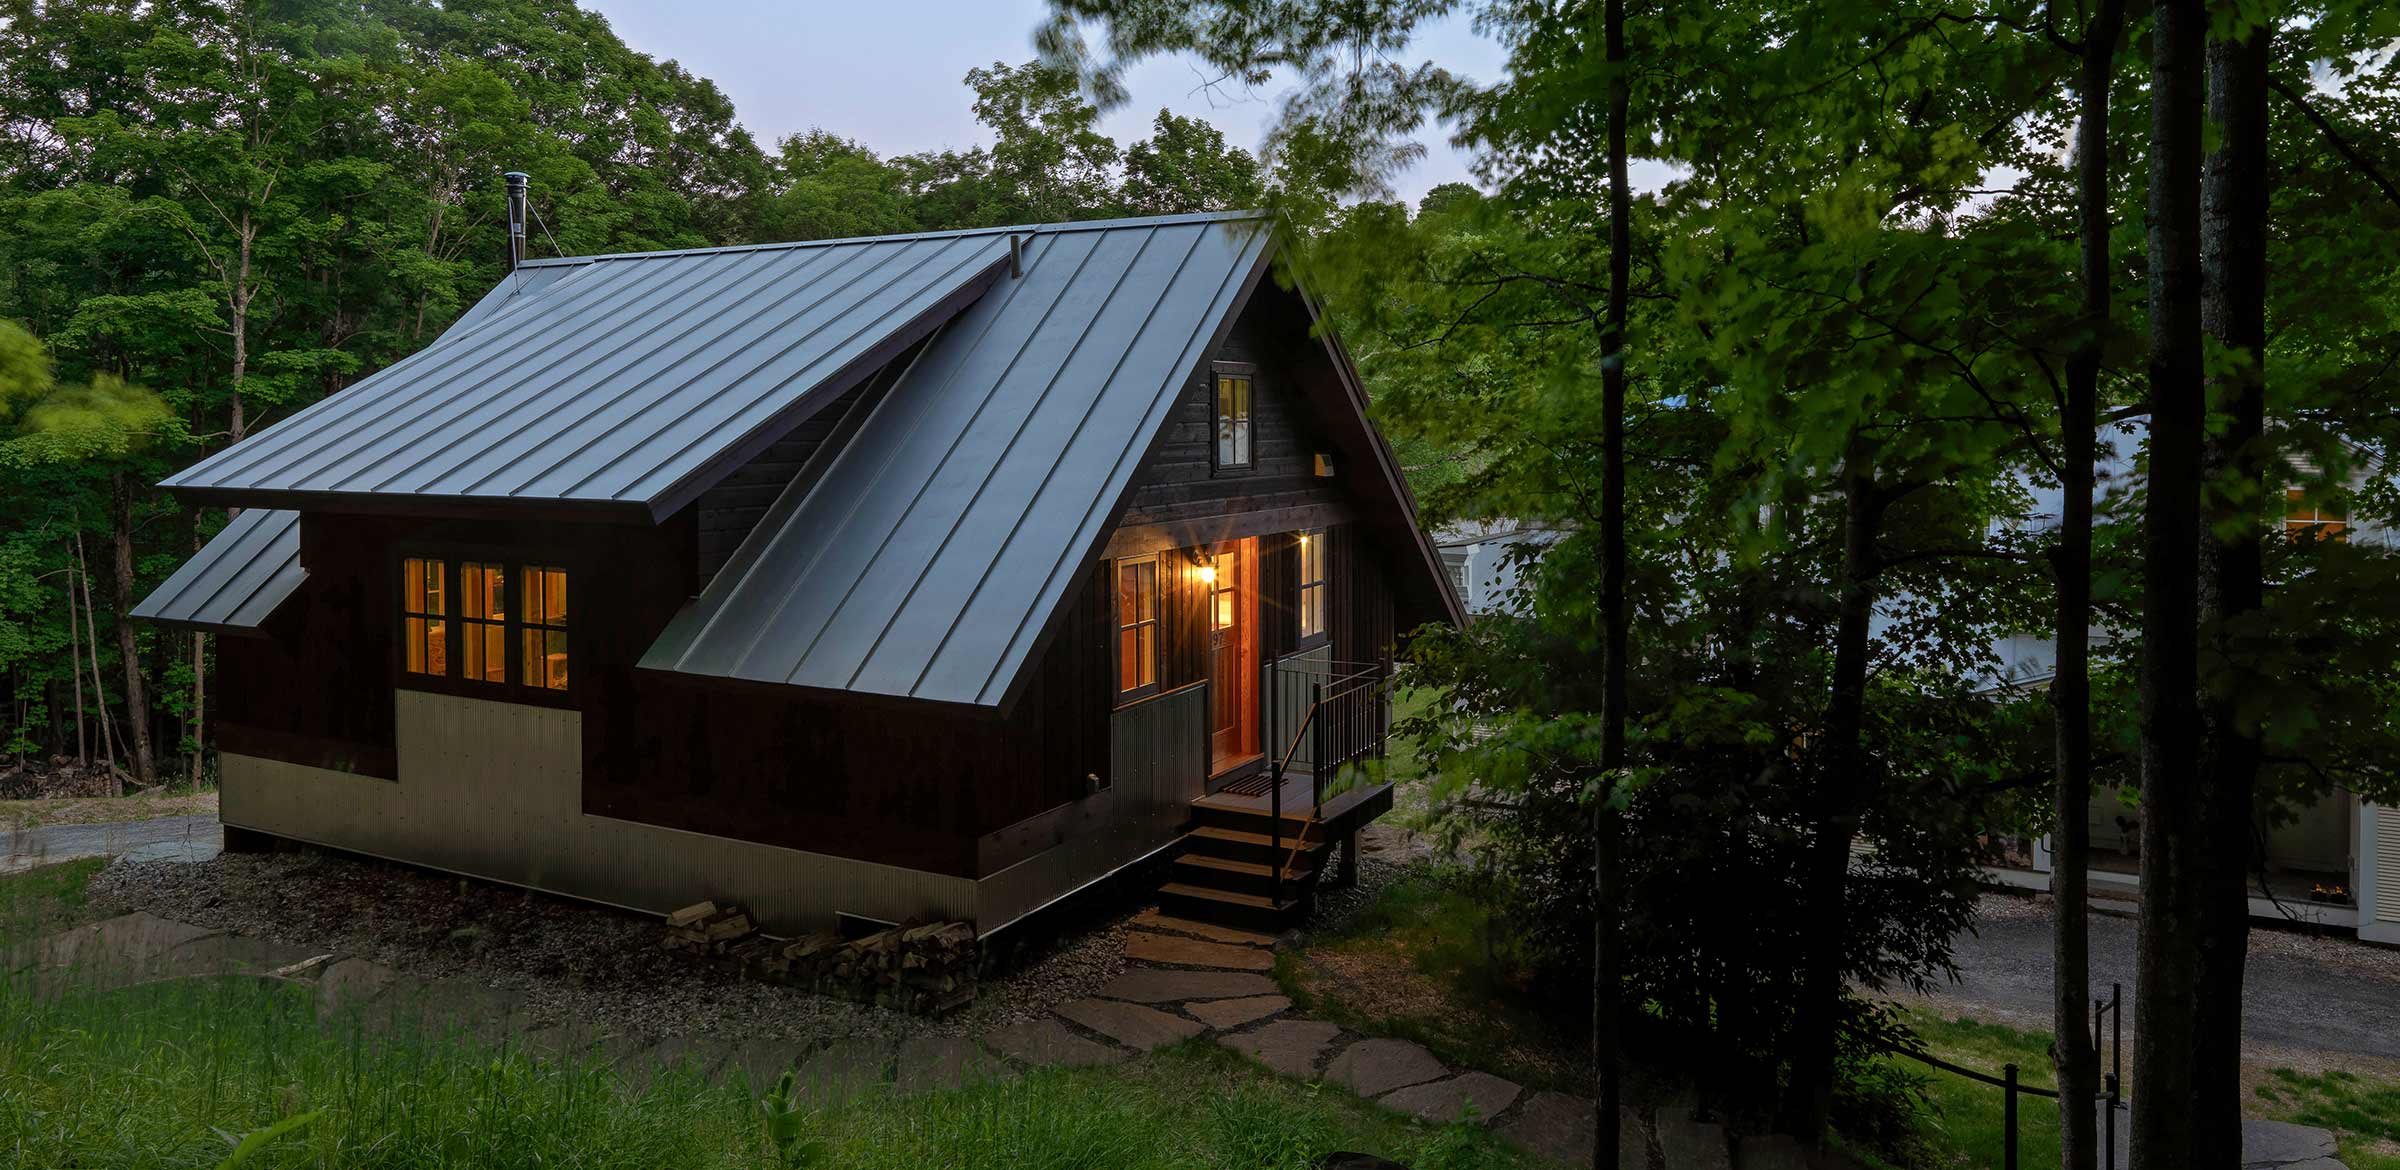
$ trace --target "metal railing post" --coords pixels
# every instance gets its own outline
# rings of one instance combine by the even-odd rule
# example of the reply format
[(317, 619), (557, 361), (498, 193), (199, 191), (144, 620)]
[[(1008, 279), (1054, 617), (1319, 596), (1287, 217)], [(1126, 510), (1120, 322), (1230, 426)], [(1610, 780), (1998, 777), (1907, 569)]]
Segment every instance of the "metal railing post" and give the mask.
[(1270, 819), (1270, 849), (1268, 853), (1270, 906), (1280, 906), (1281, 900), (1282, 871), (1280, 838), (1281, 832), (1281, 802), (1282, 764), (1278, 760), (1269, 769), (1271, 814)]
[(2017, 1170), (2018, 1165), (2017, 1100), (2018, 1078), (2018, 1065), (2009, 1062), (2003, 1067), (2004, 1091), (2004, 1120), (2003, 1124), (2004, 1170)]
[(1317, 814), (1321, 815), (1322, 794), (1326, 767), (1326, 720), (1322, 717), (1323, 683), (1311, 683), (1311, 712), (1317, 716), (1310, 730), (1312, 763), (1312, 797)]

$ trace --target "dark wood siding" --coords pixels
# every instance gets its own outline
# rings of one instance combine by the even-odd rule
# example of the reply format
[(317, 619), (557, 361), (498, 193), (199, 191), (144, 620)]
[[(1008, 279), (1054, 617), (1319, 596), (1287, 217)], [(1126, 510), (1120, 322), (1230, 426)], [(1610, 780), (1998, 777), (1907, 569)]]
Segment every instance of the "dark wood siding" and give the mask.
[(806, 420), (759, 455), (704, 492), (695, 505), (698, 531), (698, 584), (704, 587), (757, 525), (775, 499), (810, 462), (851, 409), (880, 384), (864, 382)]
[(1370, 533), (1358, 525), (1342, 525), (1328, 530), (1328, 587), (1332, 590), (1328, 618), (1334, 660), (1343, 670), (1352, 670), (1372, 662), (1389, 669), (1396, 633), (1388, 557), (1372, 543)]
[[(1213, 464), (1214, 428), (1213, 362), (1204, 364), (1182, 391), (1159, 442), (1142, 467), (1121, 525), (1206, 524), (1229, 513), (1286, 511), (1308, 507), (1338, 512), (1345, 505), (1337, 481), (1314, 476), (1314, 455), (1329, 450), (1303, 398), (1285, 374), (1279, 351), (1268, 348), (1256, 308), (1246, 310), (1213, 360), (1248, 365), (1253, 379), (1256, 460), (1253, 469), (1217, 471)], [(1256, 533), (1207, 533), (1205, 540)]]

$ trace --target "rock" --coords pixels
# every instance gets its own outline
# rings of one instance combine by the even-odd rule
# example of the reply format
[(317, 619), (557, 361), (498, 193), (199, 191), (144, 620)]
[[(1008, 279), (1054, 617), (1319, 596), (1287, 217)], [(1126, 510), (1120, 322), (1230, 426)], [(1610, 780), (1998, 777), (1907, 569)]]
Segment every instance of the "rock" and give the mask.
[(1121, 1001), (1086, 998), (1070, 1002), (1055, 1009), (1058, 1015), (1137, 1051), (1146, 1051), (1187, 1039), (1205, 1030), (1200, 1023), (1151, 1008)]
[(1273, 994), (1279, 989), (1269, 977), (1254, 974), (1219, 971), (1184, 971), (1153, 968), (1133, 968), (1122, 973), (1096, 993), (1101, 997), (1147, 1003), (1178, 1002), (1193, 999), (1219, 999)]
[(1184, 966), (1256, 971), (1270, 970), (1274, 964), (1271, 952), (1258, 947), (1218, 943), (1183, 937), (1131, 931), (1127, 936), (1124, 953), (1127, 958), (1138, 961)]
[(963, 1037), (915, 1037), (903, 1043), (898, 1052), (896, 1088), (902, 1094), (939, 1090), (952, 1090), (987, 1081), (1003, 1079), (1010, 1074), (1007, 1067), (971, 1039)]
[(1686, 1099), (1660, 1107), (1655, 1116), (1654, 1132), (1668, 1166), (1693, 1170), (1731, 1170), (1731, 1148), (1727, 1130), (1721, 1122), (1695, 1120), (1692, 1102)]
[(2330, 1131), (2321, 1128), (2277, 1121), (2250, 1119), (2242, 1122), (2242, 1165), (2245, 1170), (2282, 1170), (2287, 1167), (2297, 1167), (2313, 1161), (2335, 1159), (2337, 1152), (2336, 1140)]
[(1449, 1071), (1421, 1046), (1406, 1040), (1378, 1038), (1358, 1041), (1339, 1054), (1327, 1068), (1326, 1080), (1349, 1088), (1361, 1096), (1376, 1097), (1395, 1089), (1440, 1078)]
[(1190, 1003), (1184, 1009), (1201, 1020), (1211, 1029), (1224, 1030), (1239, 1027), (1289, 1009), (1292, 1003), (1287, 997), (1277, 994)]
[(1468, 1072), (1455, 1077), (1402, 1088), (1380, 1098), (1381, 1104), (1431, 1123), (1444, 1124), (1460, 1119), (1471, 1105), (1476, 1123), (1485, 1124), (1513, 1104), (1523, 1091), (1515, 1082), (1482, 1072)]
[(316, 978), (319, 1019), (330, 1019), (343, 1013), (360, 1011), (390, 993), (393, 988), (403, 984), (406, 979), (397, 970), (368, 959), (351, 957), (333, 960)]
[(886, 1086), (895, 1048), (889, 1041), (854, 1038), (836, 1041), (804, 1058), (799, 1065), (797, 1084), (812, 1102), (828, 1105), (846, 1103), (868, 1092)]
[(1012, 1022), (984, 1036), (984, 1043), (995, 1051), (1032, 1067), (1054, 1066), (1079, 1067), (1119, 1063), (1130, 1055), (1123, 1050), (1099, 1044), (1076, 1035), (1057, 1020), (1046, 1019)]
[(1253, 1031), (1226, 1034), (1219, 1037), (1219, 1044), (1250, 1056), (1279, 1074), (1301, 1079), (1314, 1078), (1317, 1063), (1325, 1050), (1340, 1033), (1339, 1027), (1329, 1022), (1309, 1020), (1278, 1020)]
[(174, 840), (154, 842), (135, 846), (118, 855), (112, 864), (155, 862), (178, 864), (194, 864), (208, 861), (223, 852), (218, 840)]
[[(1523, 1108), (1496, 1129), (1510, 1143), (1568, 1165), (1583, 1166), (1591, 1164), (1596, 1112), (1592, 1100), (1552, 1090), (1533, 1093)], [(1620, 1166), (1646, 1166), (1646, 1151), (1629, 1160), (1622, 1156), (1625, 1150), (1641, 1150), (1639, 1133), (1628, 1128), (1631, 1140), (1620, 1142)], [(1686, 1169), (1670, 1157), (1667, 1164), (1677, 1170)], [(1624, 1120), (1631, 1120), (1630, 1110), (1625, 1112)]]
[(1264, 947), (1271, 946), (1276, 940), (1271, 936), (1224, 926), (1168, 916), (1154, 908), (1143, 911), (1131, 920), (1133, 925), (1167, 933), (1187, 935), (1217, 942)]

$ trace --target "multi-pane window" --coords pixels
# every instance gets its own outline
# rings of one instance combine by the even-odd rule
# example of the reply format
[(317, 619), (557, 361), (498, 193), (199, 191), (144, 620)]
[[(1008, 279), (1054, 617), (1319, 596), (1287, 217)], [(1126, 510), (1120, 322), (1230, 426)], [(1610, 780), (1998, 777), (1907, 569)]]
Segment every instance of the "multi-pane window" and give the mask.
[(483, 562), (463, 562), (460, 567), (460, 617), (462, 678), (501, 685), (507, 683), (507, 614), (506, 573), (502, 564)]
[(2312, 499), (2301, 488), (2289, 488), (2287, 492), (2287, 508), (2285, 520), (2285, 534), (2294, 539), (2312, 538), (2328, 540), (2343, 540), (2349, 526), (2346, 512), (2337, 506)]
[(1153, 687), (1158, 683), (1159, 627), (1159, 562), (1155, 559), (1120, 562), (1118, 569), (1118, 680), (1120, 693), (1134, 693)]
[(487, 686), (563, 693), (569, 690), (568, 572), (562, 567), (410, 556), (401, 561), (402, 666), (406, 675), (473, 684), (475, 694)]
[(1298, 632), (1300, 638), (1305, 639), (1324, 634), (1327, 630), (1326, 613), (1326, 539), (1323, 531), (1300, 533), (1297, 538), (1298, 584), (1297, 602)]
[(1215, 376), (1216, 466), (1221, 469), (1245, 469), (1254, 466), (1253, 405), (1253, 381), (1249, 375), (1219, 371)]
[(521, 636), (523, 649), (522, 683), (529, 687), (561, 691), (568, 689), (567, 617), (568, 613), (567, 574), (564, 569), (547, 566), (524, 566), (520, 579), (524, 592)]
[(404, 668), (409, 673), (437, 676), (448, 676), (448, 638), (446, 564), (438, 559), (410, 557), (403, 561), (403, 591), (401, 607), (403, 618)]

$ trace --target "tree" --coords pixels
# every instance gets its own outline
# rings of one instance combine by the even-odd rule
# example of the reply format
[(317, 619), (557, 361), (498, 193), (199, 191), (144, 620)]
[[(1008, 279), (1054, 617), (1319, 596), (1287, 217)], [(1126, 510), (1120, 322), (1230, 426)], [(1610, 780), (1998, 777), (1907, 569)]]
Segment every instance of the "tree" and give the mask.
[(1154, 119), (1152, 136), (1129, 145), (1124, 152), (1123, 202), (1128, 210), (1138, 214), (1165, 214), (1242, 209), (1257, 206), (1265, 196), (1256, 160), (1246, 151), (1226, 146), (1222, 133), (1204, 120), (1183, 117), (1162, 109)]

